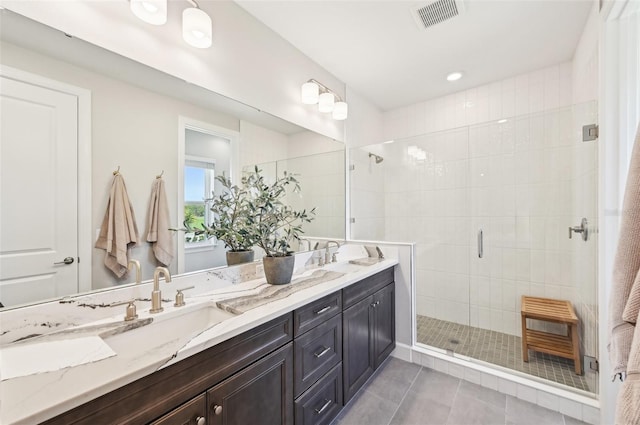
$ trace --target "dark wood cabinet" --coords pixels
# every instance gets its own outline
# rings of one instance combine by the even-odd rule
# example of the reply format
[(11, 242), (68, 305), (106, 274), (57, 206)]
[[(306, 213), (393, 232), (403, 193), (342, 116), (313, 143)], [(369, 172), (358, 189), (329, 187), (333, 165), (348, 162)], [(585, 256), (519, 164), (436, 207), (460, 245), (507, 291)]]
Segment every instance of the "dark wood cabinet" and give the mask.
[(343, 406), (342, 401), (343, 398), (342, 393), (343, 389), (342, 384), (342, 368), (340, 363), (331, 370), (315, 383), (311, 388), (295, 401), (295, 421), (296, 425), (326, 425), (331, 423), (341, 410)]
[(151, 423), (151, 425), (205, 425), (206, 423), (207, 406), (205, 393), (195, 398), (170, 412), (159, 419)]
[(395, 347), (395, 328), (394, 269), (391, 267), (214, 346), (46, 421), (47, 425), (89, 424), (166, 425), (247, 425), (251, 424), (280, 425), (328, 425)]
[(347, 309), (343, 313), (343, 367), (344, 389), (344, 403), (346, 404), (373, 373), (375, 368), (373, 345), (374, 314), (372, 306), (373, 302), (373, 296), (369, 296)]
[(395, 295), (394, 284), (391, 284), (375, 293), (373, 297), (374, 311), (373, 335), (374, 367), (376, 370), (395, 348)]
[(280, 349), (236, 374), (207, 391), (208, 415), (208, 425), (233, 425), (256, 424), (281, 425), (293, 425), (293, 350), (291, 342)]
[(346, 308), (343, 313), (343, 365), (344, 405), (351, 399), (373, 373), (395, 348), (395, 295), (393, 279), (393, 274), (383, 271), (350, 287), (349, 291), (352, 295), (348, 297), (343, 293)]

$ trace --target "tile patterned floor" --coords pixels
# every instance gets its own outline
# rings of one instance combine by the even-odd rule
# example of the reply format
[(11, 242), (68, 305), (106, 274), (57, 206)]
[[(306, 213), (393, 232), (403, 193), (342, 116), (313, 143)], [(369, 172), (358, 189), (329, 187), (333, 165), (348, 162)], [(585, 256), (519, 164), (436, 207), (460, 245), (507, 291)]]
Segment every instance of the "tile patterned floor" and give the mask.
[(521, 400), (421, 366), (393, 358), (389, 358), (368, 381), (332, 423), (332, 425), (464, 425), (586, 425), (585, 423), (561, 414)]
[(574, 361), (546, 354), (530, 351), (528, 363), (522, 361), (522, 353), (521, 338), (516, 336), (440, 320), (418, 315), (417, 320), (417, 342), (443, 349), (450, 349), (457, 353), (476, 359), (522, 372), (585, 391), (591, 391), (584, 377), (575, 374), (573, 362)]

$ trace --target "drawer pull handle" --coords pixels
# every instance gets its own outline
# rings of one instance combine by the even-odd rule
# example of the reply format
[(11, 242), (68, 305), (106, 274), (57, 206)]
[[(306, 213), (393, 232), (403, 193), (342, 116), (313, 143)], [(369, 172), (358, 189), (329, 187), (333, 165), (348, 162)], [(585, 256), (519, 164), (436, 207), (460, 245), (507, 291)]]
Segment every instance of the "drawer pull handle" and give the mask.
[(326, 312), (332, 308), (331, 306), (327, 306), (315, 312), (316, 315), (318, 315), (322, 314)]
[(219, 416), (222, 412), (223, 409), (222, 406), (218, 405), (214, 405), (213, 407), (212, 405), (212, 411), (213, 411), (215, 415)]
[(370, 306), (374, 308), (378, 306), (380, 303), (379, 299), (378, 301), (375, 302), (370, 305)]
[(195, 419), (195, 421), (196, 425), (206, 425), (206, 419), (204, 417), (200, 416)]
[(318, 409), (314, 409), (316, 414), (321, 414), (333, 403), (332, 400), (325, 399), (325, 403), (322, 407)]
[(326, 347), (319, 353), (314, 353), (314, 356), (317, 358), (319, 358), (323, 356), (328, 353), (331, 349), (331, 347)]

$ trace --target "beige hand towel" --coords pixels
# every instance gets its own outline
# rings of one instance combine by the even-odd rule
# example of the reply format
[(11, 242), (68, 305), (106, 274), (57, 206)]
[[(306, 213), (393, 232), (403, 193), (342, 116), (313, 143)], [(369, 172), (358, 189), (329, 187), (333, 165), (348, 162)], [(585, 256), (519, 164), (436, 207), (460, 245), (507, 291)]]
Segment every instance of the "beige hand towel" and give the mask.
[(172, 233), (169, 229), (170, 227), (170, 219), (168, 206), (163, 179), (157, 177), (152, 186), (151, 200), (149, 205), (147, 222), (149, 223), (149, 229), (147, 235), (147, 241), (153, 243), (153, 251), (156, 258), (159, 262), (167, 266), (171, 263), (174, 257), (174, 247)]
[(618, 245), (615, 258), (611, 289), (609, 316), (610, 337), (609, 342), (609, 355), (614, 376), (618, 374), (627, 375), (619, 393), (616, 408), (616, 424), (640, 424), (640, 327), (636, 326), (640, 307), (640, 138), (640, 127), (639, 127), (631, 157), (622, 210)]
[(118, 173), (114, 177), (110, 191), (109, 199), (107, 209), (101, 227), (99, 237), (95, 245), (96, 248), (104, 249), (106, 252), (104, 263), (117, 277), (122, 277), (127, 271), (129, 250), (138, 243), (139, 236), (134, 213), (127, 193), (125, 184), (122, 175)]

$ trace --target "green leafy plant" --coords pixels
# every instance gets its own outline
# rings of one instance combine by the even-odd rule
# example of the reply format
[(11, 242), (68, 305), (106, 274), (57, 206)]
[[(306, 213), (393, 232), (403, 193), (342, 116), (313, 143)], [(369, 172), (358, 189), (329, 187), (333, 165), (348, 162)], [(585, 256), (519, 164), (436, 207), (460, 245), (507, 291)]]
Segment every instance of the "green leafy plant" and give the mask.
[(282, 201), (287, 194), (287, 189), (291, 189), (295, 193), (300, 191), (300, 184), (293, 174), (285, 172), (283, 177), (278, 178), (272, 183), (267, 182), (259, 169), (255, 167), (254, 171), (247, 174), (243, 177), (243, 183), (245, 187), (251, 194), (249, 201), (251, 214), (249, 220), (253, 228), (255, 244), (264, 250), (268, 257), (280, 257), (290, 255), (290, 244), (294, 239), (298, 240), (303, 231), (302, 224), (311, 222), (315, 215), (315, 208), (309, 211), (303, 210), (296, 211)]
[(216, 177), (225, 190), (219, 196), (212, 199), (212, 205), (210, 209), (215, 215), (213, 222), (206, 229), (208, 234), (214, 236), (223, 243), (229, 250), (234, 252), (251, 250), (254, 244), (254, 239), (255, 235), (254, 226), (251, 218), (253, 214), (253, 206), (250, 200), (251, 195), (243, 180), (243, 186), (233, 185), (231, 181), (224, 174)]

